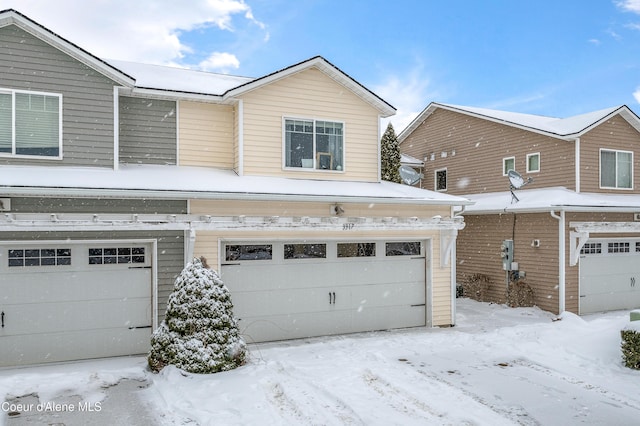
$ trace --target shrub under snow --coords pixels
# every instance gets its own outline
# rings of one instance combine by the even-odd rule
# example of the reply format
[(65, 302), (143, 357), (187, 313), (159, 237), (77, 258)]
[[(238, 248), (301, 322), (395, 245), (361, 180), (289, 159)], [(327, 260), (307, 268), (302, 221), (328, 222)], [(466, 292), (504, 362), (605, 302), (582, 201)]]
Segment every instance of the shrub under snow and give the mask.
[(640, 370), (640, 321), (633, 321), (621, 331), (622, 342), (621, 346), (622, 352), (623, 362), (626, 367)]
[(203, 258), (195, 259), (190, 262), (176, 279), (173, 291), (169, 297), (165, 319), (151, 337), (151, 350), (148, 356), (148, 362), (151, 369), (157, 372), (167, 365), (172, 365), (192, 373), (212, 373), (231, 370), (243, 364), (246, 356), (246, 345), (239, 335), (237, 321), (233, 316), (233, 307), (229, 291), (216, 272), (208, 268)]

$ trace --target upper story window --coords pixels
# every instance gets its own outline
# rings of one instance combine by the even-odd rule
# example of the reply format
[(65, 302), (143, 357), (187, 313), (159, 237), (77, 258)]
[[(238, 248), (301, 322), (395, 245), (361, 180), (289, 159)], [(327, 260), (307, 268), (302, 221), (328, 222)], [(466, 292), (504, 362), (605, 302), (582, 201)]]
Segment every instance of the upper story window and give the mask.
[(296, 168), (343, 171), (344, 167), (344, 124), (337, 122), (297, 119), (285, 119), (285, 168)]
[(629, 189), (633, 189), (633, 153), (626, 151), (609, 150), (600, 149), (600, 188)]
[(435, 171), (435, 190), (438, 191), (446, 191), (447, 189), (447, 170), (446, 168), (444, 169), (440, 169)]
[(541, 171), (540, 170), (540, 153), (535, 153), (531, 154), (527, 154), (526, 160), (527, 168), (526, 166), (527, 173), (532, 173)]
[(503, 158), (503, 176), (507, 176), (509, 171), (511, 170), (515, 170), (515, 157), (510, 157), (506, 158)]
[(36, 92), (17, 91), (0, 89), (0, 155), (51, 157), (61, 157), (62, 125), (62, 99), (61, 95), (55, 94)]

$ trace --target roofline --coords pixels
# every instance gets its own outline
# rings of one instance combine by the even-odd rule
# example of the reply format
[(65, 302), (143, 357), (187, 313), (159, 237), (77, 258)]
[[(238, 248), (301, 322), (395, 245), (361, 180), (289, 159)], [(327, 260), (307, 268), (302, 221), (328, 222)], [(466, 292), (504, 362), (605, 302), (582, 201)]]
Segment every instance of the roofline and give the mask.
[(397, 136), (400, 144), (423, 122), (437, 109), (439, 108), (497, 123), (562, 140), (569, 141), (573, 141), (600, 124), (615, 115), (619, 114), (640, 132), (640, 118), (624, 104), (611, 112), (590, 124), (580, 131), (567, 134), (559, 134), (497, 118), (474, 112), (448, 105), (432, 102)]
[(315, 202), (322, 201), (330, 203), (369, 203), (396, 204), (455, 206), (471, 205), (475, 202), (459, 197), (453, 200), (433, 199), (425, 199), (409, 197), (375, 197), (316, 195), (284, 194), (255, 193), (241, 192), (184, 191), (174, 190), (115, 189), (78, 188), (17, 187), (0, 187), (3, 194), (10, 196), (70, 197), (91, 198), (101, 197), (106, 198), (148, 198), (170, 200), (186, 200), (195, 199), (218, 200), (282, 201), (292, 201)]
[(316, 67), (338, 83), (348, 88), (374, 107), (379, 110), (383, 118), (391, 116), (396, 113), (396, 108), (367, 88), (333, 64), (321, 56), (316, 56), (306, 60), (247, 82), (229, 90), (223, 94), (223, 97), (234, 97), (258, 88), (312, 67)]
[(516, 208), (495, 209), (474, 211), (466, 210), (461, 213), (463, 216), (480, 215), (511, 214), (524, 213), (546, 213), (562, 211), (572, 213), (606, 212), (619, 213), (635, 213), (640, 212), (640, 207), (622, 206), (580, 206), (558, 205), (545, 207), (520, 209)]
[(0, 10), (0, 28), (11, 25), (15, 25), (56, 48), (68, 55), (101, 73), (122, 85), (133, 87), (135, 83), (135, 78), (114, 67), (107, 62), (97, 57), (86, 50), (69, 41), (23, 14), (13, 9)]

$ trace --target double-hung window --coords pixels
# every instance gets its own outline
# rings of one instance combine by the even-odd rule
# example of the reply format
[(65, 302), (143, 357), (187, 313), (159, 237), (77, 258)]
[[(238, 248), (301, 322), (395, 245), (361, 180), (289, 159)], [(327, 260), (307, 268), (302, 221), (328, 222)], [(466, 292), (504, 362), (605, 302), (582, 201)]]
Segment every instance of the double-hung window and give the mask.
[(633, 188), (633, 152), (601, 149), (600, 152), (600, 188), (629, 189)]
[(285, 119), (284, 164), (286, 168), (295, 168), (342, 171), (344, 167), (344, 124), (339, 122), (299, 119)]
[(62, 136), (61, 125), (62, 97), (58, 94), (8, 90), (0, 89), (0, 155), (54, 157), (60, 158)]

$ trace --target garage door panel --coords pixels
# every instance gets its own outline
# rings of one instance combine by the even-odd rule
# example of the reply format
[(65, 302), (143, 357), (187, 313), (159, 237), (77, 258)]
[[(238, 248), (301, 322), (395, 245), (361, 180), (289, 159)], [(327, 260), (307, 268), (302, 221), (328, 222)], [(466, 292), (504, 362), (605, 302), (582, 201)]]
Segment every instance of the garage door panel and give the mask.
[(94, 333), (87, 333), (83, 330), (72, 332), (24, 335), (18, 336), (5, 336), (0, 338), (0, 367), (63, 361), (79, 358), (79, 348), (81, 348), (82, 359), (140, 354), (147, 353), (152, 329), (119, 329), (104, 329)]
[(382, 306), (374, 307), (366, 305), (353, 316), (353, 327), (355, 331), (382, 330), (410, 327), (418, 327), (426, 325), (426, 306), (422, 306), (406, 307), (408, 306), (396, 307)]
[(299, 288), (311, 288), (324, 287), (330, 282), (335, 281), (333, 269), (328, 267), (328, 261), (321, 264), (316, 264), (305, 261), (293, 261), (289, 263), (279, 264), (278, 269), (282, 270), (286, 269), (286, 275), (279, 273), (274, 269), (274, 265), (258, 264), (249, 263), (240, 265), (225, 265), (221, 277), (231, 291), (258, 291)]
[(364, 263), (358, 268), (358, 263), (354, 262), (353, 267), (345, 271), (342, 280), (352, 283), (354, 285), (367, 285), (372, 284), (395, 283), (405, 281), (420, 281), (424, 284), (425, 274), (424, 266), (425, 262), (425, 258), (407, 258), (395, 257), (391, 259), (385, 259), (374, 262)]
[(82, 272), (68, 273), (53, 272), (38, 274), (10, 274), (0, 277), (0, 288), (2, 292), (2, 302), (8, 304), (43, 303), (63, 301), (97, 300), (113, 298), (113, 295), (127, 295), (127, 297), (143, 297), (150, 298), (151, 294), (150, 284), (151, 278), (151, 269), (134, 269), (126, 272), (126, 280), (122, 279), (123, 271), (111, 270), (92, 272)]
[(245, 292), (232, 294), (232, 301), (234, 305), (234, 315), (240, 318), (249, 315), (254, 316), (267, 315), (277, 312), (283, 314), (299, 314), (307, 312), (321, 312), (326, 310), (330, 305), (330, 292), (326, 289), (290, 289), (288, 290), (274, 290), (262, 292)]
[(352, 296), (353, 302), (365, 306), (410, 306), (416, 304), (416, 301), (425, 301), (425, 289), (424, 282), (414, 282), (410, 283), (398, 283), (351, 287)]

